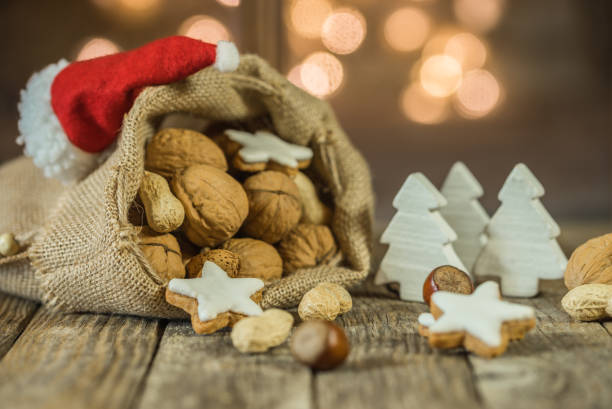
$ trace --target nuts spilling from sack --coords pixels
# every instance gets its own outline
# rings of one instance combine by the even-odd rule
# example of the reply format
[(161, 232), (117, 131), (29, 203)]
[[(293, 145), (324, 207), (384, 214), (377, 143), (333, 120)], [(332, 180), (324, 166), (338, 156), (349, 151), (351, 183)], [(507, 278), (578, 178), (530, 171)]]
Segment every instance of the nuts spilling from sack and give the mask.
[[(257, 125), (241, 124), (254, 132), (229, 129), (221, 124), (213, 124), (207, 132), (211, 137), (192, 130), (172, 128), (161, 129), (147, 144), (144, 175), (137, 197), (130, 210), (130, 223), (143, 227), (140, 237), (140, 247), (155, 277), (164, 285), (175, 279), (200, 279), (206, 262), (216, 263), (230, 280), (219, 277), (219, 284), (232, 283), (232, 279), (259, 279), (262, 286), (304, 269), (340, 263), (341, 259), (334, 235), (330, 227), (333, 209), (329, 189), (319, 182), (321, 176), (311, 164), (313, 153), (310, 148), (289, 143), (267, 130), (257, 129)], [(195, 309), (201, 310), (203, 299), (198, 297), (198, 285), (185, 286), (176, 284), (174, 288), (187, 288), (182, 292), (166, 291), (166, 301), (180, 308), (188, 308), (193, 320), (199, 321), (197, 327), (205, 331), (219, 327), (205, 314), (194, 314)], [(270, 328), (264, 318), (275, 314), (256, 316), (241, 330), (243, 334), (251, 334), (256, 328)], [(263, 349), (273, 345), (257, 339), (244, 341), (242, 334), (239, 338), (240, 350)], [(232, 311), (242, 318), (249, 315), (245, 311), (257, 312), (250, 306), (243, 311)], [(241, 299), (245, 302), (262, 298), (254, 296), (260, 289)], [(257, 288), (256, 282), (241, 282), (244, 288)], [(286, 331), (278, 329), (275, 340)], [(230, 326), (239, 320), (227, 320)], [(185, 296), (198, 303), (187, 302)]]

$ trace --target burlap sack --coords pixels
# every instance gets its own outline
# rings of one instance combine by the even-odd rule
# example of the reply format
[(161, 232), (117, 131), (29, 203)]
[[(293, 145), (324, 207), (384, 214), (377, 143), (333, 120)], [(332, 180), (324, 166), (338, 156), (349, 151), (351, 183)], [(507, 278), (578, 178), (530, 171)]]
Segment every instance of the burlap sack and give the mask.
[(289, 307), (297, 304), (305, 292), (321, 281), (336, 282), (350, 287), (365, 278), (369, 269), (373, 202), (370, 174), (366, 163), (339, 126), (329, 105), (296, 88), (257, 56), (243, 56), (238, 71), (224, 74), (209, 67), (178, 83), (148, 88), (141, 92), (124, 121), (116, 150), (102, 166), (78, 184), (66, 189), (54, 181), (44, 179), (27, 158), (22, 158), (5, 165), (0, 171), (0, 231), (13, 231), (28, 247), (21, 255), (0, 260), (0, 290), (39, 300), (68, 312), (81, 311), (122, 313), (167, 318), (184, 316), (183, 312), (164, 302), (164, 285), (143, 256), (136, 241), (139, 229), (128, 222), (128, 210), (136, 195), (143, 174), (145, 141), (155, 133), (161, 119), (168, 113), (181, 112), (217, 121), (242, 121), (269, 114), (277, 133), (286, 140), (314, 148), (313, 169), (332, 192), (335, 208), (332, 227), (348, 267), (321, 266), (304, 270), (266, 286), (263, 297), (263, 307)]

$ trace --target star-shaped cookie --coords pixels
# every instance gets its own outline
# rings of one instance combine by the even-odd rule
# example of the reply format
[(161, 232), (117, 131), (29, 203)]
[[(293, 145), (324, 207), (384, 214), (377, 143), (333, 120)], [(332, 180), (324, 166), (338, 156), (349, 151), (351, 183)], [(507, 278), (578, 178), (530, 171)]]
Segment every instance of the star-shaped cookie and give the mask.
[(479, 285), (472, 294), (466, 295), (440, 291), (433, 294), (431, 300), (431, 314), (424, 313), (419, 316), (419, 334), (428, 337), (430, 346), (434, 348), (452, 348), (464, 345), (466, 349), (484, 357), (490, 358), (502, 354), (506, 349), (509, 341), (522, 339), (527, 331), (535, 327), (536, 320), (534, 311), (531, 307), (507, 302), (500, 299), (499, 285), (495, 282), (489, 281)]
[(201, 277), (188, 279), (173, 279), (169, 282), (165, 295), (166, 301), (170, 304), (178, 307), (189, 313), (194, 331), (199, 334), (206, 333), (212, 333), (224, 327), (232, 325), (245, 316), (260, 315), (263, 311), (257, 303), (261, 300), (261, 290), (264, 285), (263, 281), (255, 278), (230, 278), (225, 271), (213, 262), (207, 261), (203, 265)]
[(289, 143), (283, 140), (278, 136), (266, 131), (257, 131), (253, 134), (248, 132), (236, 130), (226, 130), (225, 133), (228, 138), (241, 146), (234, 158), (233, 163), (235, 167), (241, 170), (251, 172), (262, 171), (267, 169), (285, 171), (285, 173), (295, 173), (299, 169), (307, 168), (314, 154), (310, 148)]

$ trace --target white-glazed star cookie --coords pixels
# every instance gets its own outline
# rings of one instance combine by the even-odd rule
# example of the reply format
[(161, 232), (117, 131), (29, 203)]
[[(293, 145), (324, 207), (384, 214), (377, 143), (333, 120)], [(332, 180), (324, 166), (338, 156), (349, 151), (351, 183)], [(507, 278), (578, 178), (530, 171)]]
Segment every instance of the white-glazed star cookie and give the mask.
[(174, 279), (170, 280), (165, 296), (167, 302), (184, 310), (190, 314), (193, 328), (196, 333), (211, 333), (227, 326), (231, 326), (243, 317), (248, 316), (260, 315), (263, 311), (257, 303), (261, 300), (261, 290), (264, 285), (263, 281), (255, 278), (230, 278), (225, 271), (213, 262), (207, 261), (203, 265), (201, 277), (188, 279)]
[(240, 146), (232, 161), (233, 165), (238, 169), (243, 171), (254, 172), (266, 170), (277, 170), (292, 174), (308, 166), (313, 156), (312, 150), (307, 147), (289, 143), (277, 136), (267, 131), (257, 131), (253, 134), (248, 132), (236, 130), (226, 130), (225, 134), (230, 140)]
[(433, 294), (431, 298), (431, 314), (420, 314), (419, 319), (419, 334), (429, 337), (429, 344), (434, 348), (453, 348), (463, 345), (466, 349), (484, 357), (492, 357), (502, 354), (506, 349), (509, 341), (523, 338), (526, 332), (535, 326), (535, 313), (532, 307), (507, 302), (500, 299), (499, 285), (495, 282), (491, 281), (481, 284), (471, 295), (466, 295), (440, 291)]

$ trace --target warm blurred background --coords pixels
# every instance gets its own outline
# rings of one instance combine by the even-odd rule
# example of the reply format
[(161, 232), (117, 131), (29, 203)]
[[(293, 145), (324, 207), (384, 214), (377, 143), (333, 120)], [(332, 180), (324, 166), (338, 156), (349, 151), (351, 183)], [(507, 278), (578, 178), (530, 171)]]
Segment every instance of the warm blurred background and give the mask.
[(438, 187), (454, 161), (463, 160), (485, 187), (484, 205), (491, 214), (497, 208), (497, 192), (516, 161), (527, 163), (548, 190), (543, 202), (565, 230), (577, 232), (577, 238), (608, 229), (612, 211), (611, 179), (612, 139), (611, 3), (607, 0), (421, 0), (68, 0), (3, 0), (0, 4), (0, 45), (6, 60), (0, 67), (0, 127), (0, 163), (21, 154), (15, 142), (19, 91), (31, 73), (60, 58), (83, 59), (136, 47), (151, 40), (178, 33), (213, 42), (224, 39), (233, 39), (242, 51), (260, 53), (302, 89), (329, 100), (346, 130), (371, 164), (378, 201), (377, 220), (384, 223), (394, 213), (390, 202), (408, 173), (422, 170)]

